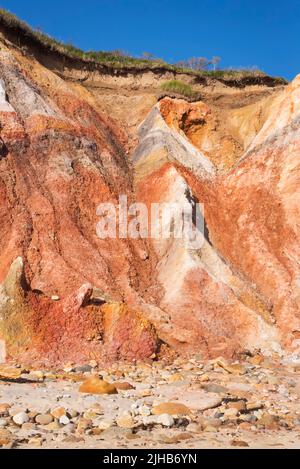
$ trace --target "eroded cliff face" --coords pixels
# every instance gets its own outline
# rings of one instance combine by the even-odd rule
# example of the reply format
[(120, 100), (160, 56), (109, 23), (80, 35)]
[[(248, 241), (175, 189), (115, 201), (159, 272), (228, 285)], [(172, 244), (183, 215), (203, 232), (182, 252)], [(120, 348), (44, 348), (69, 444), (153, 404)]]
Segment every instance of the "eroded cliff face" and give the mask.
[[(253, 346), (256, 340), (259, 347), (274, 347), (276, 342), (286, 349), (295, 350), (299, 348), (299, 190), (299, 76), (272, 101), (268, 100), (270, 107), (265, 113), (267, 117), (260, 129), (252, 140), (244, 142), (245, 151), (229, 170), (222, 169), (215, 177), (209, 179), (201, 177), (187, 167), (177, 166), (177, 170), (189, 186), (195, 197), (205, 203), (205, 215), (208, 231), (209, 248), (218, 256), (218, 261), (211, 256), (206, 264), (206, 273), (214, 273), (217, 278), (209, 280), (224, 291), (225, 286), (229, 287), (235, 298), (228, 300), (234, 311), (231, 324), (225, 316), (228, 297), (220, 301), (222, 305), (217, 316), (222, 326), (228, 326), (228, 330), (222, 332), (224, 342), (232, 343), (234, 349), (239, 341), (239, 334), (242, 333), (242, 342)], [(182, 120), (182, 109), (185, 103), (168, 102), (161, 104), (166, 120), (172, 128), (178, 128), (182, 134), (185, 128), (179, 125)], [(186, 117), (204, 113), (202, 127), (209, 126), (212, 118), (211, 113), (202, 103), (196, 103), (186, 111)], [(207, 294), (207, 285), (203, 288), (198, 284), (197, 292), (203, 300)], [(192, 142), (194, 137), (191, 129), (188, 125), (186, 134)], [(216, 323), (214, 314), (209, 314), (209, 319), (214, 318), (212, 330), (216, 330)], [(209, 296), (209, 304), (218, 296), (214, 293)], [(200, 259), (205, 258), (205, 245), (200, 255)], [(227, 265), (217, 269), (221, 260)], [(210, 151), (219, 151), (218, 143)], [(201, 148), (202, 142), (198, 140), (197, 146)], [(214, 341), (220, 346), (222, 339)], [(186, 282), (190, 289), (192, 282)], [(194, 130), (197, 138), (198, 127)], [(210, 308), (206, 303), (205, 312)], [(196, 276), (198, 283), (201, 275)], [(190, 299), (196, 295), (187, 295)], [(206, 316), (202, 312), (201, 319)], [(207, 336), (212, 337), (212, 331)]]
[[(299, 311), (299, 161), (299, 78), (285, 88), (253, 85), (238, 90), (217, 82), (200, 86), (204, 100), (192, 103), (170, 97), (160, 98), (159, 83), (166, 78), (149, 72), (136, 77), (114, 76), (71, 68), (45, 57), (34, 56), (14, 45), (3, 34), (0, 44), (0, 339), (5, 341), (8, 356), (21, 357), (23, 361), (48, 363), (83, 362), (93, 357), (98, 360), (145, 359), (159, 353), (162, 343), (181, 353), (201, 352), (204, 356), (233, 355), (246, 350), (261, 349), (266, 353), (297, 350), (300, 338)], [(102, 202), (118, 203), (119, 195), (127, 195), (129, 202), (145, 202), (149, 208), (152, 202), (200, 201), (204, 204), (205, 240), (200, 249), (190, 249), (179, 239), (99, 239), (96, 232), (97, 217), (96, 208)]]
[[(3, 282), (1, 307), (3, 316), (2, 333), (8, 347), (15, 352), (18, 344), (31, 348), (42, 337), (36, 355), (56, 355), (57, 359), (85, 357), (90, 352), (99, 353), (101, 330), (97, 328), (102, 316), (99, 306), (95, 306), (92, 312), (95, 321), (89, 321), (87, 309), (75, 320), (90, 288), (97, 289), (110, 297), (112, 301), (138, 304), (140, 300), (139, 290), (144, 291), (150, 283), (152, 268), (150, 259), (141, 260), (146, 249), (143, 242), (138, 240), (134, 244), (129, 240), (100, 240), (96, 233), (96, 224), (99, 220), (96, 214), (98, 203), (106, 202), (118, 203), (118, 194), (127, 194), (130, 201), (133, 197), (132, 174), (126, 150), (126, 136), (110, 117), (103, 114), (93, 103), (92, 97), (83, 98), (85, 91), (77, 92), (36, 62), (1, 44), (1, 101), (0, 105), (1, 133), (1, 230), (0, 277)], [(16, 258), (21, 258), (24, 271), (23, 287), (16, 304), (15, 294), (7, 292), (5, 278)], [(74, 297), (66, 311), (63, 301), (70, 296)], [(89, 284), (86, 294), (81, 295), (80, 290), (85, 283)], [(62, 299), (56, 303), (50, 300), (53, 294)], [(92, 338), (97, 337), (87, 348), (84, 342)], [(19, 342), (15, 336), (15, 329), (23, 336)], [(13, 321), (9, 319), (11, 313), (15, 316)], [(137, 356), (143, 359), (143, 350)]]

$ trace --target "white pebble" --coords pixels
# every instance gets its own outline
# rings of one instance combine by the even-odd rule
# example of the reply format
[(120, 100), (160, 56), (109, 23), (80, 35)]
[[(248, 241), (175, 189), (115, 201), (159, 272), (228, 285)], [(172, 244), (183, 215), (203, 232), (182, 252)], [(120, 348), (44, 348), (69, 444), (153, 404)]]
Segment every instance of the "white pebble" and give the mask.
[(17, 425), (21, 425), (28, 422), (29, 420), (28, 414), (24, 412), (20, 412), (13, 416), (13, 420)]
[(64, 425), (68, 425), (70, 423), (70, 419), (65, 415), (62, 415), (59, 420), (60, 424)]
[(174, 425), (174, 420), (172, 416), (168, 414), (162, 414), (157, 416), (157, 423), (158, 423), (164, 426), (170, 427)]

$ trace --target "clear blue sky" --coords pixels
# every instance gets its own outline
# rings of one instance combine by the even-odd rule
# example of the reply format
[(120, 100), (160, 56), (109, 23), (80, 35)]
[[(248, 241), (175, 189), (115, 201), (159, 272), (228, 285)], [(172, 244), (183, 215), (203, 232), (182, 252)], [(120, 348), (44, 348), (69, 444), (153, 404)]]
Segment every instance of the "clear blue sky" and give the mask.
[(234, 66), (239, 67), (256, 66), (269, 74), (283, 76), (290, 79), (300, 72), (300, 0), (147, 0), (7, 0), (0, 0), (0, 6), (9, 10), (28, 22), (32, 27), (39, 27), (45, 32), (58, 39), (71, 42), (82, 49), (105, 50), (122, 49), (133, 55), (139, 55), (146, 51), (171, 62), (194, 56), (204, 56), (209, 58), (214, 55), (223, 58), (219, 66), (226, 67)]

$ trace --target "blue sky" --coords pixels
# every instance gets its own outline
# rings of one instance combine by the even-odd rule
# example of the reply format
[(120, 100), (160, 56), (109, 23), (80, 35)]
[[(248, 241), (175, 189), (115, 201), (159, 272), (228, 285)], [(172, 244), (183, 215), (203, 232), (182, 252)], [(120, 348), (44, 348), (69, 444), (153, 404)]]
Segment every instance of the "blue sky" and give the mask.
[(241, 67), (256, 66), (269, 74), (283, 76), (290, 79), (300, 72), (300, 0), (172, 0), (54, 0), (15, 0), (0, 0), (0, 6), (9, 10), (28, 22), (31, 26), (40, 28), (45, 32), (58, 39), (71, 42), (82, 49), (105, 50), (122, 49), (133, 55), (140, 55), (144, 52), (150, 52), (159, 57), (171, 62), (194, 56), (221, 56), (221, 67)]

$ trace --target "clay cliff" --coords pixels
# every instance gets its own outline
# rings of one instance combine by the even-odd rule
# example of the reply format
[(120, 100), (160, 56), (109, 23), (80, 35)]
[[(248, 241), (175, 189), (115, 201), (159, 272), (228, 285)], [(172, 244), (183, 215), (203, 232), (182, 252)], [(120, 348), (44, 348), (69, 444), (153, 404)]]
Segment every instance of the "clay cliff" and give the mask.
[[(84, 362), (92, 358), (102, 361), (150, 359), (167, 353), (200, 354), (206, 357), (234, 356), (242, 352), (260, 350), (267, 354), (297, 352), (300, 344), (300, 258), (299, 249), (300, 213), (299, 123), (300, 107), (300, 81), (298, 77), (287, 86), (269, 78), (232, 82), (161, 69), (115, 69), (68, 57), (34, 43), (1, 23), (0, 37), (0, 339), (5, 345), (8, 358), (22, 358), (22, 362), (49, 363)], [(127, 195), (129, 202), (160, 203), (182, 201), (192, 204), (198, 201), (204, 204), (204, 241), (200, 249), (191, 249), (178, 239), (100, 239), (96, 234), (97, 207), (102, 201), (117, 204), (120, 195)], [(201, 98), (193, 102), (161, 92), (161, 83), (174, 78), (192, 83)]]

